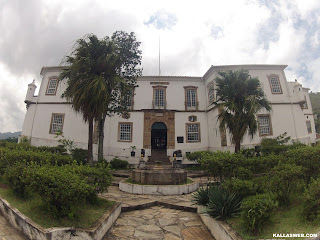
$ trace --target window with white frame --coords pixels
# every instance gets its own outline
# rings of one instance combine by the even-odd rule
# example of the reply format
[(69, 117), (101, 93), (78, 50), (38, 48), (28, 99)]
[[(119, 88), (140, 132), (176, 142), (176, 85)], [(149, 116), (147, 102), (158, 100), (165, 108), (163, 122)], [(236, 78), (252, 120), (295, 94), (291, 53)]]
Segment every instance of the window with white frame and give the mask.
[(213, 101), (215, 100), (214, 92), (214, 88), (213, 84), (211, 84), (208, 89), (208, 99), (210, 104), (214, 102)]
[(269, 80), (271, 91), (274, 94), (282, 94), (282, 89), (280, 84), (279, 77), (277, 76), (269, 76), (268, 78)]
[(56, 113), (52, 114), (52, 116), (50, 128), (50, 133), (55, 134), (61, 132), (63, 132), (64, 115), (65, 114), (54, 114)]
[(270, 119), (270, 115), (259, 115), (258, 118), (259, 134), (261, 136), (268, 135), (272, 135), (271, 123)]
[(312, 133), (311, 122), (312, 121), (306, 121), (306, 123), (308, 134), (311, 134)]
[(190, 86), (192, 87), (184, 87), (185, 89), (185, 106), (186, 110), (197, 110), (197, 104), (198, 106), (197, 97), (197, 89), (198, 88)]
[(159, 108), (164, 108), (165, 106), (165, 88), (154, 88), (154, 107)]
[(56, 93), (57, 88), (58, 84), (58, 79), (56, 78), (51, 78), (53, 79), (49, 79), (47, 88), (46, 95), (55, 95)]
[(127, 122), (125, 123), (119, 123), (119, 141), (131, 142), (132, 140), (132, 123), (127, 123)]
[(188, 124), (187, 122), (186, 126), (187, 130), (187, 142), (199, 142), (200, 140), (200, 125), (199, 123), (193, 124)]

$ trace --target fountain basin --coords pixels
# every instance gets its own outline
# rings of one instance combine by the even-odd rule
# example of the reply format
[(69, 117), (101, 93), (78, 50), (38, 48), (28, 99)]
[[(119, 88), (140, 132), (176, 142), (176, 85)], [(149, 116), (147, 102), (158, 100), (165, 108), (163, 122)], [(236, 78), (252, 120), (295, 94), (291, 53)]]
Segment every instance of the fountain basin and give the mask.
[(119, 182), (119, 190), (125, 192), (133, 194), (144, 195), (178, 195), (187, 194), (196, 191), (199, 187), (199, 183), (197, 182), (193, 182), (188, 184), (178, 185), (141, 185), (137, 184), (127, 183), (125, 179), (123, 179), (123, 180)]
[(139, 184), (158, 185), (176, 185), (183, 184), (187, 183), (187, 172), (181, 169), (165, 168), (160, 167), (162, 166), (157, 165), (152, 169), (139, 169), (133, 170), (132, 175), (132, 181)]

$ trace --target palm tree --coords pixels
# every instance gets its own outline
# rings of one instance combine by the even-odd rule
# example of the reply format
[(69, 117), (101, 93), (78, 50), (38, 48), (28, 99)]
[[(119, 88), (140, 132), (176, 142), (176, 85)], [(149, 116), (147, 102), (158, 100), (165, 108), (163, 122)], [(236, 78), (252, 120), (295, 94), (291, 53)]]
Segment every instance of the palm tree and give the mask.
[[(141, 74), (141, 69), (135, 69), (135, 66), (141, 62), (141, 51), (138, 50), (140, 43), (136, 42), (134, 33), (128, 34), (120, 31), (113, 34), (112, 38), (106, 37), (100, 40), (94, 35), (89, 35), (84, 38), (77, 40), (74, 49), (70, 55), (65, 57), (65, 61), (69, 66), (63, 69), (59, 77), (60, 80), (66, 79), (67, 83), (67, 87), (62, 97), (64, 97), (71, 102), (74, 110), (81, 113), (85, 122), (88, 122), (89, 127), (88, 138), (88, 163), (93, 166), (93, 154), (92, 150), (93, 142), (93, 124), (95, 121), (99, 122), (99, 158), (103, 158), (103, 135), (105, 118), (108, 114), (117, 113), (121, 114), (128, 109), (123, 103), (123, 95), (130, 89), (136, 87), (136, 77)], [(130, 43), (134, 46), (130, 50)]]
[(215, 78), (217, 89), (216, 95), (217, 97), (215, 102), (213, 102), (215, 109), (219, 109), (218, 119), (220, 120), (220, 130), (224, 130), (225, 126), (228, 128), (232, 138), (232, 140), (235, 145), (235, 153), (239, 152), (241, 143), (247, 131), (252, 138), (257, 131), (257, 126), (256, 113), (262, 109), (271, 110), (270, 102), (266, 99), (265, 95), (261, 87), (259, 79), (257, 77), (253, 78), (249, 75), (249, 71), (245, 69), (234, 70), (218, 71), (219, 76)]

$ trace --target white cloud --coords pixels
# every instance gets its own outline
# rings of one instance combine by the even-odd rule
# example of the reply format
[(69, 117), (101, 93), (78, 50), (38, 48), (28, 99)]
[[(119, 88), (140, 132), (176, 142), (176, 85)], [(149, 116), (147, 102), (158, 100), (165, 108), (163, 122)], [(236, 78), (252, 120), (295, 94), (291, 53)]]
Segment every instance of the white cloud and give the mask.
[[(88, 33), (93, 33), (100, 37), (109, 36), (116, 30), (135, 31), (138, 40), (142, 42), (141, 46), (143, 53), (142, 63), (144, 70), (144, 75), (158, 75), (158, 66), (159, 36), (161, 36), (161, 70), (163, 75), (187, 75), (202, 76), (211, 65), (263, 63), (274, 64), (289, 64), (289, 68), (286, 72), (289, 80), (296, 78), (314, 91), (319, 90), (320, 61), (316, 56), (316, 51), (319, 47), (320, 5), (319, 0), (292, 0), (267, 1), (264, 5), (260, 1), (236, 0), (217, 1), (207, 0), (199, 2), (191, 1), (173, 1), (169, 0), (157, 1), (135, 1), (121, 0), (117, 1), (59, 0), (31, 0), (27, 1), (17, 0), (0, 2), (0, 63), (1, 107), (6, 110), (0, 112), (0, 131), (11, 131), (20, 130), (24, 116), (25, 106), (23, 102), (27, 85), (34, 77), (38, 83), (40, 79), (39, 72), (42, 66), (58, 65), (66, 53), (70, 52), (74, 41)], [(161, 21), (170, 21), (169, 27), (158, 29), (153, 25), (145, 25), (157, 11)], [(302, 64), (306, 65), (312, 80), (303, 75)], [(307, 49), (309, 45), (314, 49)], [(9, 78), (11, 83), (6, 83)], [(18, 84), (19, 90), (15, 89)]]

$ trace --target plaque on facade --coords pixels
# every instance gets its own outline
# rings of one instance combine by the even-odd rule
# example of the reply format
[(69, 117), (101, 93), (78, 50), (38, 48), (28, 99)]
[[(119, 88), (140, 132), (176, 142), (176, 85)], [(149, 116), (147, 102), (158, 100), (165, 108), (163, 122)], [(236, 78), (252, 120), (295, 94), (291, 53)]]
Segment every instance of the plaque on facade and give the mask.
[(178, 136), (177, 139), (177, 143), (183, 143), (184, 141), (184, 137), (182, 136)]
[(131, 118), (130, 117), (130, 113), (127, 112), (122, 114), (122, 118), (127, 119)]
[(155, 113), (155, 116), (158, 117), (162, 117), (163, 115), (163, 113)]
[(193, 116), (189, 116), (188, 119), (190, 122), (196, 122), (197, 120), (197, 116), (191, 115)]

